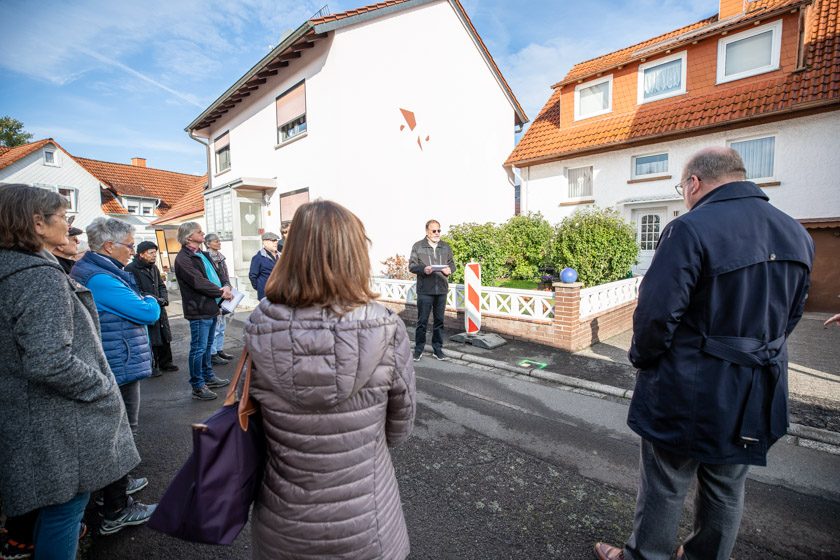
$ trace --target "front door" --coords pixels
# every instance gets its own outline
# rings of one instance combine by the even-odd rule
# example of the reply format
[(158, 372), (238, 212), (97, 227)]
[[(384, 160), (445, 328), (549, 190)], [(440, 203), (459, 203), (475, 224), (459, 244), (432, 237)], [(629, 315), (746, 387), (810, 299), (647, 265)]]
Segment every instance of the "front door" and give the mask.
[(238, 254), (240, 259), (237, 268), (247, 269), (253, 256), (257, 253), (262, 246), (261, 236), (263, 232), (262, 203), (258, 194), (249, 197), (250, 193), (239, 193), (237, 200), (238, 208), (239, 248)]
[(646, 208), (633, 211), (633, 221), (636, 227), (636, 239), (640, 249), (638, 263), (633, 269), (634, 274), (644, 275), (649, 267), (663, 226), (666, 215), (666, 208)]

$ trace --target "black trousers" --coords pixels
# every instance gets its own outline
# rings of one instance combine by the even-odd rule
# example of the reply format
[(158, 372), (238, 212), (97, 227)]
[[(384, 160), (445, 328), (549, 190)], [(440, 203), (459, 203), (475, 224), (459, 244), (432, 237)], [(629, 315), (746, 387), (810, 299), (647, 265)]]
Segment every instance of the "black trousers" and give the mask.
[(157, 369), (171, 365), (173, 362), (173, 358), (170, 343), (166, 342), (161, 345), (152, 346), (153, 354), (153, 361), (154, 359), (153, 367)]
[(415, 336), (415, 353), (422, 353), (426, 342), (427, 323), (429, 318), (430, 312), (433, 314), (433, 322), (432, 345), (434, 350), (438, 350), (442, 349), (443, 343), (443, 337), (444, 317), (447, 294), (418, 294), (417, 301), (418, 318)]
[(110, 519), (117, 517), (117, 514), (128, 505), (128, 496), (126, 493), (128, 486), (129, 478), (128, 474), (124, 476), (103, 488), (103, 502), (104, 516)]

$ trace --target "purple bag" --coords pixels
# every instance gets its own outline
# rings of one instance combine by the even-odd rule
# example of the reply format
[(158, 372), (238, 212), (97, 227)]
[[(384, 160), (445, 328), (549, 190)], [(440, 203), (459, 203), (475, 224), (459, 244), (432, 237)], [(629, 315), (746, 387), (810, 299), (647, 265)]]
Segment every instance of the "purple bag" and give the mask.
[[(211, 544), (231, 545), (248, 520), (249, 511), (259, 489), (265, 456), (265, 443), (258, 409), (249, 396), (252, 363), (246, 348), (240, 358), (223, 406), (202, 424), (193, 424), (193, 453), (172, 481), (161, 499), (148, 525), (153, 529), (187, 541)], [(237, 403), (236, 392), (243, 370), (245, 375), (241, 399)]]

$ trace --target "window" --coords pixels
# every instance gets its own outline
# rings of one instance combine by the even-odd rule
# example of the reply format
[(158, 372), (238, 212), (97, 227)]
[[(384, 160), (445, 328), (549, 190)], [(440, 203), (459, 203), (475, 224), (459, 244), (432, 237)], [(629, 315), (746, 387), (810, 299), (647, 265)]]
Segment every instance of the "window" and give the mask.
[(654, 251), (660, 235), (661, 219), (659, 214), (646, 214), (641, 216), (638, 232), (639, 236), (640, 251)]
[(138, 205), (135, 203), (128, 203), (127, 206), (127, 210), (129, 214), (137, 214), (138, 212)]
[(686, 51), (674, 55), (653, 61), (639, 66), (638, 77), (638, 103), (640, 104), (686, 93), (686, 70), (687, 72)]
[(593, 188), (593, 166), (586, 166), (588, 167), (572, 168), (568, 169), (567, 178), (568, 176), (568, 198), (575, 198), (592, 197)]
[(612, 111), (612, 75), (601, 78), (576, 86), (574, 96), (574, 119), (578, 120), (608, 113)]
[(77, 212), (77, 199), (78, 197), (77, 190), (72, 188), (58, 187), (58, 193), (68, 200), (69, 206), (67, 210), (69, 212)]
[(774, 164), (775, 136), (730, 142), (729, 146), (740, 154), (745, 164), (747, 179), (759, 179), (772, 178), (774, 175)]
[(56, 156), (55, 149), (51, 148), (44, 148), (44, 161), (45, 165), (56, 166), (58, 165)]
[(229, 192), (209, 196), (205, 201), (205, 216), (207, 227), (207, 233), (216, 233), (224, 241), (228, 241), (233, 239), (233, 218), (231, 202), (231, 196)]
[(276, 98), (276, 103), (277, 143), (280, 144), (306, 132), (307, 128), (305, 82), (301, 82)]
[(634, 178), (666, 174), (668, 171), (668, 153), (655, 154), (640, 156), (633, 156), (632, 161), (632, 175)]
[(141, 207), (141, 211), (142, 215), (146, 216), (154, 214), (153, 213), (153, 207), (149, 205), (142, 205)]
[(735, 80), (779, 69), (782, 24), (782, 20), (720, 39), (718, 45), (717, 83), (721, 83)]
[(229, 132), (226, 132), (214, 141), (214, 148), (216, 156), (216, 174), (221, 173), (230, 169), (231, 165), (229, 138)]

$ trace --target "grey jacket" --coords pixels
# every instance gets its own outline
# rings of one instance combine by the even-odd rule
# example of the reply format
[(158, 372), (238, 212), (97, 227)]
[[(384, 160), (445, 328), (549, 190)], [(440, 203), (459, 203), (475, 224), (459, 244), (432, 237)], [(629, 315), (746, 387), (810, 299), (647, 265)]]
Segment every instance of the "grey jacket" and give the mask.
[(374, 302), (341, 316), (318, 308), (294, 309), (264, 300), (252, 314), (245, 328), (246, 342), (255, 364), (250, 393), (260, 404), (267, 439), (268, 457), (264, 480), (254, 508), (252, 527), (255, 559), (403, 559), (409, 554), (409, 543), (394, 470), (388, 448), (404, 441), (412, 430), (415, 413), (415, 377), (406, 330), (401, 318)]
[(0, 408), (0, 491), (4, 514), (16, 516), (43, 506), (63, 503), (82, 492), (98, 490), (126, 474), (140, 462), (118, 387), (105, 357), (99, 336), (98, 314), (90, 291), (68, 278), (58, 263), (29, 252), (0, 249)]
[(413, 245), (409, 260), (409, 271), (417, 275), (416, 294), (448, 294), (449, 280), (442, 272), (434, 271), (427, 276), (424, 271), (425, 267), (429, 265), (447, 265), (453, 274), (456, 270), (452, 251), (449, 245), (441, 239), (435, 249), (429, 245), (428, 239), (424, 237)]

